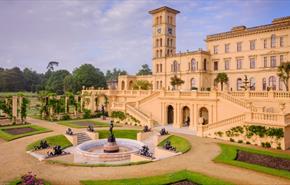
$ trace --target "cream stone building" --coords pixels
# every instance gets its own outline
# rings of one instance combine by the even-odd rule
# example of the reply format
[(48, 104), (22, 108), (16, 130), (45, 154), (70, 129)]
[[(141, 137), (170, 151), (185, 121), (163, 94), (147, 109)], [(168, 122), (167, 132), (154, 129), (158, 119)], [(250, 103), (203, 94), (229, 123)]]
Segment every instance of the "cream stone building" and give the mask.
[[(235, 26), (230, 31), (206, 36), (205, 40), (207, 48), (206, 50), (189, 51), (181, 53), (176, 53), (176, 15), (181, 12), (168, 7), (162, 7), (148, 12), (152, 15), (152, 75), (142, 76), (135, 76), (131, 75), (119, 76), (117, 90), (95, 90), (91, 88), (84, 89), (82, 93), (86, 100), (85, 107), (95, 111), (102, 102), (94, 103), (98, 97), (107, 96), (109, 101), (107, 108), (110, 112), (115, 111), (123, 111), (140, 121), (140, 125), (159, 126), (172, 125), (173, 128), (184, 128), (200, 136), (215, 137), (227, 140), (231, 137), (217, 135), (217, 133), (226, 133), (229, 129), (239, 126), (259, 125), (268, 128), (281, 128), (284, 132), (284, 138), (278, 143), (272, 143), (272, 148), (280, 145), (284, 149), (290, 147), (290, 92), (286, 91), (285, 85), (279, 79), (277, 75), (277, 68), (281, 63), (289, 61), (290, 43), (290, 17), (286, 17), (274, 19), (271, 24), (248, 28), (244, 26)], [(151, 83), (153, 88), (149, 90), (133, 90), (133, 83), (138, 80), (146, 80)], [(219, 84), (213, 83), (218, 73), (226, 73), (230, 80), (222, 90)], [(171, 78), (176, 75), (185, 82), (177, 89), (171, 86)], [(264, 142), (273, 142), (271, 138), (256, 139), (251, 143), (260, 144)], [(247, 76), (249, 84), (245, 83), (245, 76)]]

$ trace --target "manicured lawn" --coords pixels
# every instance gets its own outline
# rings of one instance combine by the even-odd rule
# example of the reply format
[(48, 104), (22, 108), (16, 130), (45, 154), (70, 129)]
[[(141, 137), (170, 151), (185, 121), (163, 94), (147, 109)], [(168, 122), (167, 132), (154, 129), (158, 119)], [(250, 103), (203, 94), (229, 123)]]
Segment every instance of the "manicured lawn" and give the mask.
[[(0, 130), (0, 138), (5, 139), (3, 140), (9, 141), (23, 137), (29, 136), (42, 133), (48, 132), (52, 131), (50, 130), (49, 129), (34, 125), (22, 125), (18, 126), (13, 126), (1, 127)], [(20, 134), (11, 134), (7, 132), (7, 129), (14, 129), (16, 128), (24, 128), (28, 129), (30, 128), (34, 130), (29, 132), (28, 132)]]
[(72, 120), (62, 121), (58, 121), (57, 123), (62, 125), (74, 128), (85, 128), (89, 126), (87, 125), (94, 125), (94, 127), (109, 127), (109, 122), (102, 122), (90, 119), (83, 119), (79, 120)]
[(282, 153), (270, 151), (262, 149), (258, 149), (245, 147), (236, 146), (236, 145), (223, 144), (219, 144), (222, 150), (220, 154), (214, 160), (214, 162), (227, 164), (244, 168), (250, 169), (256, 171), (265, 173), (282, 177), (289, 178), (290, 180), (290, 173), (289, 171), (276, 169), (263, 166), (244, 162), (235, 160), (238, 150), (240, 150), (257, 154), (267, 155), (275, 157), (278, 157), (290, 160), (290, 155)]
[(157, 145), (161, 147), (164, 146), (165, 142), (168, 140), (170, 141), (172, 146), (176, 147), (176, 149), (179, 153), (180, 152), (184, 153), (190, 150), (191, 149), (191, 145), (187, 140), (183, 138), (178, 136), (173, 135), (171, 136), (170, 136), (166, 139)]
[[(63, 148), (66, 148), (72, 146), (72, 143), (63, 135), (55, 135), (57, 136), (53, 136), (42, 139), (42, 140), (46, 140), (50, 146), (54, 146), (59, 145)], [(27, 146), (26, 150), (30, 150), (34, 149), (34, 146), (39, 146), (41, 140), (39, 140), (37, 141), (32, 143)]]
[(222, 180), (214, 178), (198, 173), (185, 170), (182, 171), (158, 176), (154, 176), (142, 178), (123, 179), (117, 180), (88, 180), (82, 181), (80, 182), (84, 185), (163, 185), (177, 182), (181, 181), (186, 180), (197, 183), (197, 184), (206, 185), (230, 185), (233, 183), (226, 182)]
[[(123, 138), (132, 139), (136, 140), (137, 138), (137, 133), (141, 131), (139, 130), (114, 130), (113, 132), (116, 138)], [(108, 130), (101, 130), (97, 131), (99, 134), (99, 138), (101, 139), (108, 138), (109, 132)]]

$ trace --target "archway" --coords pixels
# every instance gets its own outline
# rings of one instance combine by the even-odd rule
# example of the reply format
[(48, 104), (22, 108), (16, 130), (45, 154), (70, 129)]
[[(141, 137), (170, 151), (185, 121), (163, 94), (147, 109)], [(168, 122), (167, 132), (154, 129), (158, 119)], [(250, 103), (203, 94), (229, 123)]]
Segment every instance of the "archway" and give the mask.
[(174, 120), (174, 109), (172, 105), (169, 105), (167, 108), (167, 123), (169, 124), (173, 124)]
[(123, 80), (121, 83), (121, 90), (125, 90), (125, 82)]
[(129, 83), (128, 90), (132, 90), (133, 88), (133, 81), (130, 81)]
[(185, 106), (184, 106), (182, 110), (182, 122), (183, 126), (188, 127), (190, 124), (190, 111), (189, 107)]
[(203, 119), (202, 122), (203, 125), (208, 124), (209, 117), (207, 116), (209, 116), (208, 109), (204, 107), (200, 108), (199, 114), (201, 115), (199, 115), (201, 119), (202, 118)]

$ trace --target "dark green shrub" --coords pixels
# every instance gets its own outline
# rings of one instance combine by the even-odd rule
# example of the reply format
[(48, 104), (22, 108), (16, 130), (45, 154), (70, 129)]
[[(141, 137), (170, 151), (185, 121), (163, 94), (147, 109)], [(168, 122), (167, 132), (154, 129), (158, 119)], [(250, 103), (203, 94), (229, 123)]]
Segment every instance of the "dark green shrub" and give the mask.
[(267, 148), (271, 148), (271, 144), (268, 142), (263, 142), (262, 141), (261, 146)]
[(238, 143), (243, 143), (243, 141), (242, 140), (238, 140)]
[(64, 114), (61, 119), (62, 120), (70, 120), (71, 119), (69, 114)]
[(232, 138), (230, 138), (230, 142), (234, 142), (236, 141)]
[(112, 111), (111, 116), (113, 118), (117, 118), (121, 120), (124, 120), (126, 117), (125, 113), (121, 111)]
[(282, 128), (273, 128), (271, 127), (267, 129), (266, 134), (268, 136), (272, 137), (276, 137), (278, 139), (282, 138), (283, 136), (284, 138), (284, 132)]
[(247, 144), (251, 144), (248, 140), (246, 143)]
[(83, 112), (83, 119), (87, 119), (91, 118), (91, 110), (87, 109), (84, 109)]

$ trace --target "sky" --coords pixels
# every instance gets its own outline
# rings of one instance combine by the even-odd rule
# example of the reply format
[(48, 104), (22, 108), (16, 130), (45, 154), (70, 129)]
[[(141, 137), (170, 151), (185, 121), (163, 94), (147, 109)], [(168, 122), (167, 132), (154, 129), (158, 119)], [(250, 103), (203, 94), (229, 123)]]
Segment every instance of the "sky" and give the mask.
[(151, 66), (152, 57), (151, 48), (152, 18), (148, 11), (163, 6), (168, 6), (182, 12), (177, 15), (177, 47), (176, 52), (192, 51), (201, 48), (206, 49), (204, 40), (206, 35), (228, 31), (234, 26), (243, 25), (249, 27), (272, 23), (272, 19), (277, 17), (290, 16), (290, 0), (183, 0), (79, 0), (0, 0), (0, 67), (9, 68), (17, 66), (22, 69), (27, 67), (40, 72), (45, 72), (48, 61), (58, 61), (60, 64), (57, 69), (65, 69), (72, 71), (83, 63), (89, 63), (104, 71), (115, 67), (126, 70), (131, 74), (135, 74), (142, 64), (147, 64)]

